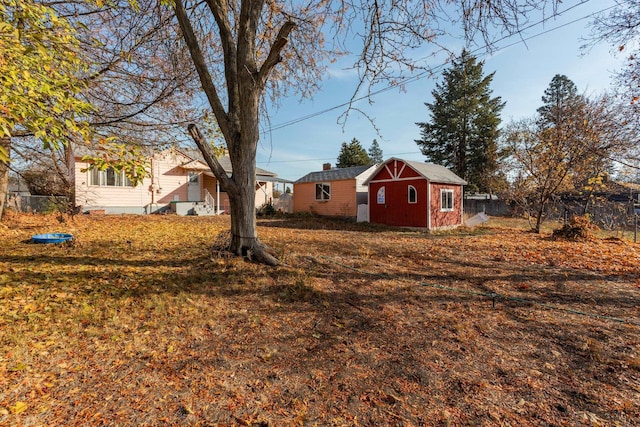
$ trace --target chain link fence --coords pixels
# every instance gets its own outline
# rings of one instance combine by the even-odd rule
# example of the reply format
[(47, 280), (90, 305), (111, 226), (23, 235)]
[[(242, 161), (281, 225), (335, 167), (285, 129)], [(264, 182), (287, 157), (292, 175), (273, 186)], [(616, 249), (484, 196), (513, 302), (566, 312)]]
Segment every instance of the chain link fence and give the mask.
[(9, 195), (6, 204), (6, 208), (19, 212), (28, 213), (42, 213), (63, 212), (67, 212), (69, 208), (69, 199), (64, 196), (59, 196)]

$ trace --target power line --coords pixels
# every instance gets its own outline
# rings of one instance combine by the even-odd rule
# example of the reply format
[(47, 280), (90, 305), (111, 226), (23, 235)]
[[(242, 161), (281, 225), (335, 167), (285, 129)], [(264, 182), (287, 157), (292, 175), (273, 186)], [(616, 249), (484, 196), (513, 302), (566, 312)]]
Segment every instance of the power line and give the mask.
[[(335, 160), (335, 156), (330, 158), (325, 158), (303, 159), (294, 159), (288, 160), (270, 161), (256, 162), (261, 164), (282, 163), (302, 162), (309, 161), (326, 161)], [(396, 156), (414, 154), (420, 154), (420, 151), (411, 151), (413, 152), (391, 153), (390, 152), (389, 156)]]
[[(418, 81), (443, 69), (449, 62), (444, 62), (431, 69), (422, 72), (401, 82), (394, 83), (380, 89), (331, 107), (272, 126), (262, 133), (268, 133), (308, 120), (335, 110), (349, 106), (356, 102), (367, 99), (395, 88)], [(547, 30), (538, 33), (528, 37), (523, 37), (520, 40), (494, 50), (494, 52), (499, 52), (505, 49), (560, 29), (602, 13), (607, 11), (615, 7), (615, 5), (608, 7)], [(556, 14), (549, 16), (518, 31), (512, 34), (507, 35), (493, 42), (493, 44), (503, 41), (518, 35), (522, 35), (524, 31), (535, 27), (545, 23), (551, 19), (559, 17), (575, 8), (584, 5), (591, 0), (585, 0), (570, 7)], [(486, 44), (471, 51), (472, 54), (482, 51), (489, 52), (490, 44)]]

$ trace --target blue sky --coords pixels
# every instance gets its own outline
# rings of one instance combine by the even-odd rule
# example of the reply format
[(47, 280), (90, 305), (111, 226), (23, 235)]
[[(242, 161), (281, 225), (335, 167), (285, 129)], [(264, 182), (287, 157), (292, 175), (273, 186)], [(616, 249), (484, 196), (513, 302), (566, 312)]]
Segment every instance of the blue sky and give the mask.
[[(519, 37), (514, 37), (497, 44), (497, 51), (490, 55), (477, 53), (479, 59), (484, 60), (484, 73), (496, 72), (492, 86), (494, 96), (500, 96), (507, 103), (502, 113), (503, 126), (512, 120), (532, 116), (541, 104), (541, 97), (555, 74), (565, 74), (575, 83), (579, 91), (588, 96), (597, 95), (610, 88), (612, 72), (622, 67), (624, 58), (613, 53), (611, 47), (603, 42), (585, 52), (579, 49), (589, 34), (588, 19), (579, 19), (613, 5), (614, 0), (591, 0), (524, 33), (522, 38), (535, 37), (524, 42), (503, 48), (519, 41)], [(374, 119), (379, 134), (369, 120), (357, 113), (352, 113), (344, 126), (337, 122), (344, 109), (339, 109), (263, 134), (258, 149), (257, 166), (274, 172), (284, 179), (295, 180), (310, 172), (322, 169), (322, 164), (329, 162), (334, 166), (342, 143), (356, 137), (366, 149), (376, 138), (386, 158), (394, 156), (411, 160), (424, 161), (425, 157), (420, 152), (414, 140), (419, 138), (419, 128), (414, 124), (430, 119), (424, 103), (432, 101), (431, 92), (441, 77), (440, 72), (431, 78), (424, 78), (407, 84), (403, 91), (394, 88), (373, 97), (372, 104), (363, 100), (356, 105)], [(355, 89), (357, 81), (353, 73), (345, 69), (347, 62), (343, 61), (329, 69), (320, 91), (311, 99), (301, 101), (296, 98), (284, 99), (280, 108), (270, 113), (270, 124), (274, 128), (283, 123), (325, 110), (347, 102)], [(451, 49), (459, 53), (463, 46), (463, 41), (451, 41)], [(567, 9), (582, 0), (562, 2), (559, 11)], [(433, 59), (430, 66), (442, 65), (443, 60)], [(269, 128), (263, 120), (262, 128)]]

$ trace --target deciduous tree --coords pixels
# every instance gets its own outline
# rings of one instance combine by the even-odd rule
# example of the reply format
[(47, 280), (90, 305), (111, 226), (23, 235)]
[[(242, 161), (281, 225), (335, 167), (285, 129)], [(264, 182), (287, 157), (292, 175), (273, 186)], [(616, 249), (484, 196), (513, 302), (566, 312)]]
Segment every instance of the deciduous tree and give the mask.
[(509, 125), (506, 136), (512, 157), (512, 171), (517, 174), (512, 186), (511, 199), (520, 205), (533, 220), (532, 231), (538, 232), (550, 209), (561, 193), (584, 190), (602, 177), (613, 159), (622, 159), (637, 139), (632, 128), (620, 123), (620, 108), (606, 96), (593, 100), (589, 100), (578, 94), (574, 84), (566, 76), (556, 75), (543, 95), (543, 106), (538, 108), (538, 116)]
[(628, 100), (637, 103), (640, 99), (640, 0), (625, 0), (616, 2), (614, 7), (596, 16), (591, 23), (592, 31), (586, 46), (603, 41), (612, 45), (613, 50), (627, 56), (627, 65), (616, 73), (619, 84)]
[(467, 51), (463, 50), (462, 55), (453, 61), (452, 67), (443, 73), (443, 82), (437, 84), (432, 93), (435, 100), (431, 103), (425, 103), (430, 113), (430, 118), (428, 122), (417, 123), (421, 130), (421, 139), (415, 141), (429, 161), (445, 166), (467, 181), (470, 188), (490, 193), (497, 173), (499, 156), (498, 144), (500, 113), (505, 104), (500, 97), (492, 97), (491, 83), (495, 73), (484, 75), (483, 64)]
[(74, 30), (65, 19), (59, 17), (53, 9), (30, 0), (1, 0), (0, 5), (0, 53), (0, 80), (2, 84), (0, 92), (0, 218), (3, 212), (6, 189), (12, 138), (25, 133), (33, 135), (47, 148), (60, 147), (75, 135), (84, 138), (88, 137), (88, 128), (83, 119), (90, 110), (90, 105), (77, 96), (85, 87), (80, 75), (85, 65)]
[[(198, 120), (211, 137), (216, 123), (206, 118), (211, 116), (194, 97), (198, 81), (181, 37), (177, 32), (173, 12), (154, 0), (139, 0), (133, 5), (127, 0), (107, 2), (81, 2), (65, 1), (49, 3), (56, 14), (73, 28), (77, 44), (77, 51), (82, 52), (84, 67), (76, 76), (83, 84), (76, 96), (93, 106), (84, 117), (93, 134), (91, 147), (95, 154), (88, 159), (97, 167), (104, 167), (105, 161), (118, 170), (123, 170), (133, 183), (140, 182), (148, 172), (144, 168), (144, 158), (133, 155), (145, 146), (145, 153), (177, 143), (187, 123)], [(43, 149), (41, 141), (26, 130), (12, 139), (12, 170), (20, 174), (30, 170), (50, 171), (52, 179), (60, 180), (67, 191), (67, 197), (72, 200), (74, 187), (66, 163), (68, 154), (65, 146), (60, 149)]]

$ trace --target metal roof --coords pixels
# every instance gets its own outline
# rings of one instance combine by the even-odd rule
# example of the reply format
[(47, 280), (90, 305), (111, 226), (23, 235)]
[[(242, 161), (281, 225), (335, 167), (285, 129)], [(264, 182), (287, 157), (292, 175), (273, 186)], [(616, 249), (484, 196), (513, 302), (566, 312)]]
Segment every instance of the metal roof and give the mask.
[(327, 170), (311, 172), (294, 182), (296, 183), (323, 182), (342, 180), (354, 179), (366, 171), (376, 166), (374, 165), (368, 165), (364, 166), (358, 166), (346, 168), (334, 168)]
[(400, 161), (406, 164), (422, 176), (431, 182), (462, 185), (466, 185), (467, 182), (445, 167), (431, 163), (427, 163), (405, 160), (397, 158), (391, 158), (381, 164), (375, 172), (365, 181), (365, 185), (369, 183), (377, 174), (383, 168), (388, 164), (395, 160)]

